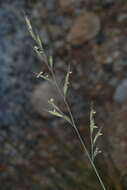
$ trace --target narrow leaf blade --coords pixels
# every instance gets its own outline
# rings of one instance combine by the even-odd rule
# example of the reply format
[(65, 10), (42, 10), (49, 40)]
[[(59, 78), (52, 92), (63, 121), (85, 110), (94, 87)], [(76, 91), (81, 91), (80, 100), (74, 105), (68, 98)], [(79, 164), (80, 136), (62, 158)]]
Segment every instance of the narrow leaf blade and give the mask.
[(64, 88), (63, 89), (64, 95), (65, 97), (68, 89), (69, 81), (70, 70), (70, 66), (69, 64), (68, 69), (65, 79)]
[(53, 108), (59, 112), (61, 112), (62, 113), (60, 109), (61, 108), (57, 108), (59, 107), (54, 103), (54, 99), (53, 102), (51, 98), (48, 102)]
[(49, 58), (49, 64), (52, 69), (53, 67), (53, 57), (51, 55)]
[(97, 140), (100, 136), (102, 136), (101, 130), (103, 129), (101, 127), (96, 134), (93, 141), (93, 144), (95, 144)]
[(36, 39), (37, 37), (37, 42), (40, 48), (43, 49), (42, 42), (41, 38), (40, 37), (38, 33), (37, 35)]
[(57, 117), (63, 118), (63, 115), (56, 111), (50, 111), (52, 110), (48, 111), (51, 115), (53, 115)]
[(93, 159), (94, 160), (95, 159), (97, 155), (102, 153), (102, 152), (97, 146), (94, 152)]
[(25, 18), (26, 24), (28, 28), (28, 30), (31, 36), (35, 41), (36, 39), (36, 37), (33, 31), (33, 29), (29, 18), (26, 16)]
[(72, 124), (71, 119), (67, 116), (65, 114), (63, 118), (68, 122), (71, 124)]

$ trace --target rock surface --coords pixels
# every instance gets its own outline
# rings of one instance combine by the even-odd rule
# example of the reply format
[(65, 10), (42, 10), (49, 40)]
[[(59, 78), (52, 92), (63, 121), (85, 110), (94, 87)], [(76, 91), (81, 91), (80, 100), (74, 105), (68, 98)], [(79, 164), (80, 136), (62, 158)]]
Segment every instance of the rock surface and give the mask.
[(127, 100), (127, 79), (124, 79), (118, 86), (116, 89), (114, 96), (114, 100), (118, 103), (122, 104), (126, 102)]

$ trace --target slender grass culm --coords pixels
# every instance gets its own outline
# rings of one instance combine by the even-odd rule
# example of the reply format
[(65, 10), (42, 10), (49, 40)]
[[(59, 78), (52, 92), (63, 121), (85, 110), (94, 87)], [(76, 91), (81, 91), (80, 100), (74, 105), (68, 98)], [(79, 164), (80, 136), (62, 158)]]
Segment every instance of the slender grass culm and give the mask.
[(69, 81), (70, 75), (72, 73), (70, 70), (70, 64), (68, 67), (67, 73), (65, 77), (65, 80), (62, 91), (57, 81), (55, 73), (54, 68), (53, 58), (50, 56), (48, 57), (44, 52), (42, 40), (41, 40), (39, 35), (35, 32), (34, 32), (30, 21), (28, 17), (26, 15), (25, 19), (28, 30), (35, 43), (34, 49), (38, 57), (47, 65), (49, 73), (49, 75), (46, 74), (42, 72), (39, 73), (35, 76), (42, 78), (50, 83), (55, 86), (64, 103), (68, 113), (68, 115), (65, 114), (56, 104), (55, 99), (51, 98), (48, 102), (50, 104), (51, 110), (47, 110), (48, 112), (54, 116), (62, 118), (66, 120), (72, 127), (75, 131), (82, 147), (96, 175), (103, 190), (106, 190), (106, 188), (103, 182), (95, 165), (94, 161), (97, 155), (101, 152), (97, 146), (96, 148), (96, 142), (98, 138), (98, 137), (102, 135), (101, 131), (101, 127), (100, 129), (97, 130), (97, 127), (98, 128), (95, 124), (94, 118), (95, 112), (93, 108), (93, 104), (91, 107), (90, 116), (90, 134), (91, 148), (90, 153), (88, 150), (86, 146), (85, 142), (80, 133), (77, 126), (76, 125), (71, 109), (66, 98), (69, 85)]

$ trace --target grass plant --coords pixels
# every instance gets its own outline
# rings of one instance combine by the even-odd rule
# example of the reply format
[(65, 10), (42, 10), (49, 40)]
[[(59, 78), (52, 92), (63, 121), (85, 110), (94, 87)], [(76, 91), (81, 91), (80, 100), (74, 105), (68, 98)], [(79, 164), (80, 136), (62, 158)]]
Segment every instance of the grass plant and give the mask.
[(63, 88), (61, 89), (57, 80), (55, 72), (53, 59), (52, 56), (47, 56), (43, 48), (43, 44), (41, 39), (37, 32), (34, 31), (29, 18), (26, 15), (25, 19), (28, 30), (31, 36), (35, 43), (34, 49), (37, 55), (41, 61), (45, 63), (48, 69), (49, 73), (47, 74), (43, 73), (42, 71), (36, 74), (36, 77), (41, 78), (47, 81), (56, 88), (63, 101), (67, 111), (66, 115), (59, 107), (56, 103), (55, 99), (51, 98), (48, 102), (50, 105), (51, 109), (47, 111), (52, 115), (57, 117), (62, 118), (67, 121), (70, 125), (75, 131), (82, 147), (94, 171), (99, 181), (100, 185), (100, 187), (104, 190), (106, 190), (106, 188), (95, 165), (95, 159), (97, 155), (101, 153), (101, 151), (96, 145), (96, 143), (99, 137), (102, 136), (102, 128), (98, 128), (95, 123), (94, 116), (96, 112), (95, 111), (93, 107), (93, 103), (91, 106), (90, 117), (90, 134), (91, 150), (89, 151), (86, 146), (85, 140), (82, 137), (74, 119), (74, 117), (72, 113), (71, 108), (68, 101), (67, 96), (69, 86), (70, 76), (72, 73), (70, 69), (70, 64), (68, 67), (64, 82)]

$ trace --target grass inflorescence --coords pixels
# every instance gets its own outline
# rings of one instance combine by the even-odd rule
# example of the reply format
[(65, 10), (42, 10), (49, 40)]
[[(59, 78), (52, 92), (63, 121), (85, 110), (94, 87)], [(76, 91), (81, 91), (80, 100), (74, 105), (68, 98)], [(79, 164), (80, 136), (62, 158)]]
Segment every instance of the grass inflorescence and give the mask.
[(80, 132), (76, 124), (70, 107), (67, 99), (67, 95), (69, 86), (69, 82), (70, 76), (72, 73), (70, 69), (70, 64), (68, 67), (64, 82), (63, 88), (60, 87), (55, 74), (54, 67), (54, 62), (52, 56), (47, 56), (43, 48), (43, 44), (41, 39), (38, 33), (34, 32), (30, 21), (28, 17), (25, 17), (25, 19), (30, 36), (31, 36), (35, 43), (34, 50), (39, 58), (41, 60), (45, 63), (48, 69), (49, 73), (50, 74), (46, 74), (42, 72), (42, 71), (36, 74), (36, 77), (41, 78), (47, 81), (56, 88), (63, 101), (67, 111), (67, 114), (64, 113), (59, 107), (56, 103), (55, 99), (51, 98), (48, 102), (50, 105), (51, 109), (49, 110), (47, 110), (51, 115), (62, 118), (68, 122), (75, 131), (82, 147), (98, 179), (103, 190), (106, 190), (106, 188), (103, 182), (95, 165), (94, 161), (97, 156), (97, 155), (101, 153), (101, 151), (96, 145), (96, 143), (98, 139), (102, 134), (101, 129), (102, 131), (102, 128), (98, 128), (95, 124), (94, 116), (96, 112), (95, 111), (93, 107), (93, 105), (91, 105), (90, 118), (90, 135), (91, 149), (89, 152), (86, 146), (86, 144), (80, 133)]

